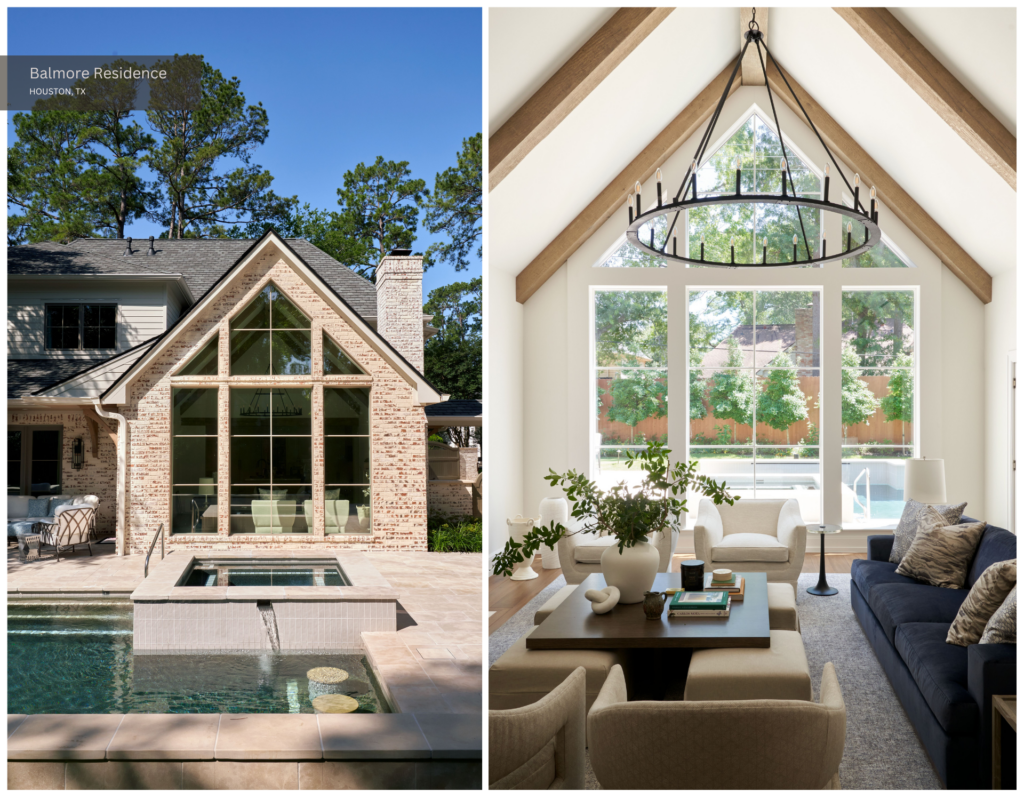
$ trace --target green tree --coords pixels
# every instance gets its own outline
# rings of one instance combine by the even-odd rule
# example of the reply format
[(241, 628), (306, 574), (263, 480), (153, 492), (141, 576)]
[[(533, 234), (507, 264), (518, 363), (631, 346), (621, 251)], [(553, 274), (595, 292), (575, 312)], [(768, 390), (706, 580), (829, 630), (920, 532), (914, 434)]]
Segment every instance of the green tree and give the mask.
[(636, 436), (635, 427), (648, 418), (660, 419), (667, 414), (666, 374), (659, 370), (631, 370), (622, 374), (611, 382), (611, 387), (604, 393), (611, 396), (612, 403), (608, 409), (607, 418), (611, 421), (622, 422), (630, 427), (630, 444), (634, 444)]
[(150, 212), (150, 217), (167, 227), (166, 238), (180, 238), (230, 235), (231, 227), (282, 217), (297, 200), (279, 197), (271, 190), (272, 174), (252, 162), (253, 151), (269, 137), (269, 118), (261, 103), (247, 105), (238, 77), (227, 78), (196, 56), (185, 56), (155, 65), (170, 72), (170, 79), (153, 88), (152, 104), (147, 113), (149, 124), (162, 139), (145, 160), (157, 177), (157, 184), (162, 196), (162, 204)]
[(805, 394), (800, 389), (796, 367), (785, 353), (778, 353), (768, 365), (767, 377), (762, 381), (757, 401), (757, 422), (763, 423), (776, 430), (785, 430), (787, 434), (787, 444), (790, 444), (789, 433), (790, 426), (808, 417)]
[(8, 243), (13, 244), (24, 242), (57, 241), (66, 243), (80, 237), (91, 237), (101, 224), (97, 198), (87, 174), (90, 170), (90, 142), (88, 134), (97, 115), (74, 110), (62, 102), (40, 101), (31, 113), (17, 113), (12, 117), (17, 140), (8, 150)]
[(425, 343), (425, 376), (436, 388), (456, 399), (478, 399), (482, 397), (482, 278), (476, 278), (468, 282), (458, 282), (432, 290), (423, 309), (425, 314), (433, 314), (432, 325), (440, 331)]
[(842, 349), (841, 388), (843, 436), (847, 438), (848, 426), (862, 423), (870, 419), (879, 407), (879, 402), (867, 384), (860, 376), (860, 359), (853, 346), (847, 343)]
[(663, 292), (621, 291), (603, 291), (595, 293), (595, 334), (597, 363), (599, 367), (610, 366), (642, 366), (667, 367), (667, 294)]
[(890, 375), (888, 385), (889, 393), (881, 399), (881, 409), (885, 415), (886, 421), (901, 421), (902, 444), (906, 445), (906, 423), (913, 421), (914, 390), (913, 365), (913, 356), (908, 353), (903, 353), (896, 357), (894, 364), (896, 368)]
[(386, 161), (379, 155), (375, 162), (368, 166), (362, 162), (343, 175), (344, 187), (337, 189), (339, 211), (335, 221), (346, 237), (339, 240), (336, 258), (362, 276), (372, 280), (376, 266), (394, 248), (411, 248), (417, 231), (418, 208), (430, 194), (423, 179), (413, 179), (408, 162)]
[(708, 388), (708, 383), (699, 367), (701, 363), (701, 353), (691, 348), (690, 355), (690, 361), (691, 367), (689, 377), (689, 416), (691, 420), (698, 420), (707, 417), (707, 409), (704, 398)]
[[(742, 368), (742, 357), (735, 338), (729, 338), (727, 362), (724, 369), (716, 373), (711, 380), (711, 387), (707, 397), (713, 417), (724, 420), (731, 420), (738, 425), (752, 425), (755, 399), (755, 386), (753, 374), (748, 370)], [(736, 440), (736, 429), (734, 425), (733, 440)]]
[(469, 267), (469, 256), (474, 250), (477, 258), (483, 256), (480, 241), (482, 230), (482, 133), (468, 139), (464, 139), (462, 150), (457, 156), (457, 165), (436, 175), (433, 194), (424, 205), (425, 211), (424, 223), (432, 234), (444, 233), (449, 237), (449, 242), (430, 245), (425, 254), (425, 264), (439, 261), (450, 263), (458, 272)]

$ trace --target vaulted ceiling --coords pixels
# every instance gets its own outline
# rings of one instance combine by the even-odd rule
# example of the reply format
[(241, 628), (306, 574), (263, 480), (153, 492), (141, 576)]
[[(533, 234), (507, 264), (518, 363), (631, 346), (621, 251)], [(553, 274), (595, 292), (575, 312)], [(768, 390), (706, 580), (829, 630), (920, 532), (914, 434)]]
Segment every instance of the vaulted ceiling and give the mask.
[[(518, 276), (695, 97), (736, 58), (740, 45), (740, 8), (677, 8), (658, 24), (517, 163), (490, 192), (490, 268)], [(779, 63), (802, 87), (990, 276), (1016, 268), (1016, 194), (1014, 188), (961, 137), (840, 14), (830, 8), (770, 8), (766, 39)], [(890, 9), (898, 21), (1014, 136), (1016, 132), (1016, 13), (1014, 8)], [(521, 9), (490, 10), (490, 128), (492, 136), (611, 19), (616, 9)]]

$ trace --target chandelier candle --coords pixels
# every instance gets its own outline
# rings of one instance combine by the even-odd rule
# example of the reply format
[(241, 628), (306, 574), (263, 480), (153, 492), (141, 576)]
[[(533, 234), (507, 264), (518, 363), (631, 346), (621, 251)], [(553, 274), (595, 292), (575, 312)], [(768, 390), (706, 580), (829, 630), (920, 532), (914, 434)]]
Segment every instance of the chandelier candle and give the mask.
[(826, 164), (824, 168), (824, 189), (823, 196), (825, 201), (828, 202), (829, 193), (830, 177), (830, 165)]
[(730, 238), (731, 263), (735, 265), (735, 237)]
[(763, 248), (762, 263), (767, 265), (767, 237), (764, 237), (763, 242)]
[(657, 204), (659, 208), (662, 206), (662, 172), (660, 168), (656, 170), (657, 196)]
[(786, 161), (784, 158), (781, 163), (781, 167), (782, 187), (781, 193), (783, 197), (787, 197), (787, 183), (786, 178), (787, 166)]
[(876, 199), (876, 190), (874, 186), (870, 187), (870, 215), (873, 220), (877, 223)]
[(847, 253), (851, 249), (852, 235), (852, 222), (849, 222), (847, 226)]
[(704, 234), (702, 232), (700, 240), (700, 260), (702, 263), (705, 259), (705, 255), (704, 253), (705, 245)]
[(827, 241), (825, 232), (823, 230), (822, 235), (821, 246), (822, 250), (821, 254), (823, 258), (827, 256)]
[(859, 187), (860, 181), (859, 174), (855, 173), (854, 178), (854, 201), (853, 206), (855, 210), (858, 208), (859, 200)]
[(793, 260), (794, 264), (798, 260), (797, 247), (798, 238), (796, 234), (794, 234), (793, 239)]
[(635, 185), (636, 209), (636, 215), (639, 217), (642, 212), (641, 211), (642, 204), (641, 203), (641, 185), (638, 180)]
[(741, 195), (741, 160), (738, 156), (736, 166), (736, 195)]

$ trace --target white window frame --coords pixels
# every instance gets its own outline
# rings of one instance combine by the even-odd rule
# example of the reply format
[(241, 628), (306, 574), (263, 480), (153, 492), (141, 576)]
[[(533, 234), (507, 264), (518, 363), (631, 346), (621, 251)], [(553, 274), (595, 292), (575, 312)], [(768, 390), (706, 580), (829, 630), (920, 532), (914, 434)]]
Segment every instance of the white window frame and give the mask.
[[(618, 241), (628, 222), (625, 204), (567, 261), (567, 332), (568, 408), (589, 408), (588, 416), (568, 415), (567, 465), (593, 476), (594, 387), (594, 291), (666, 291), (668, 296), (668, 390), (673, 402), (668, 413), (668, 440), (674, 459), (688, 459), (688, 296), (691, 289), (785, 289), (821, 292), (821, 405), (820, 448), (824, 522), (841, 522), (842, 444), (841, 403), (842, 294), (844, 290), (907, 290), (915, 292), (915, 456), (942, 457), (942, 264), (884, 205), (880, 205), (880, 225), (917, 268), (881, 269), (843, 268), (839, 259), (817, 268), (688, 268), (676, 263), (664, 268), (609, 268), (593, 266), (601, 254), (610, 252), (609, 241)], [(827, 157), (812, 132), (783, 105), (776, 104), (786, 140), (811, 169), (820, 174)], [(767, 99), (763, 89), (744, 87), (727, 100), (722, 119), (743, 120)], [(684, 175), (703, 128), (677, 150), (662, 167), (666, 175)], [(823, 228), (831, 244), (841, 241), (839, 214), (827, 214)], [(833, 169), (830, 196), (839, 200), (841, 180)], [(643, 188), (644, 195), (653, 198), (657, 187), (652, 176)], [(851, 182), (854, 170), (839, 161)], [(850, 530), (870, 531), (881, 528), (845, 526)], [(921, 396), (929, 396), (929, 403), (921, 404)], [(707, 151), (715, 152), (720, 142)]]

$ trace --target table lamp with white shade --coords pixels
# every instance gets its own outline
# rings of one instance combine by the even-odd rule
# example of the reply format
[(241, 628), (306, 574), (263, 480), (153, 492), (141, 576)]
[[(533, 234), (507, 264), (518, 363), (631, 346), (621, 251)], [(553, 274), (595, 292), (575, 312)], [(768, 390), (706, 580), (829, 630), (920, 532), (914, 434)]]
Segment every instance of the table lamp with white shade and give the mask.
[(905, 461), (904, 491), (904, 500), (912, 499), (921, 503), (936, 504), (946, 503), (946, 494), (943, 459), (913, 458)]

